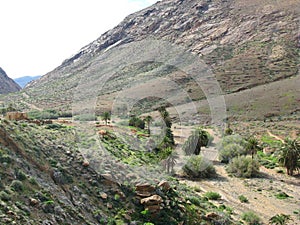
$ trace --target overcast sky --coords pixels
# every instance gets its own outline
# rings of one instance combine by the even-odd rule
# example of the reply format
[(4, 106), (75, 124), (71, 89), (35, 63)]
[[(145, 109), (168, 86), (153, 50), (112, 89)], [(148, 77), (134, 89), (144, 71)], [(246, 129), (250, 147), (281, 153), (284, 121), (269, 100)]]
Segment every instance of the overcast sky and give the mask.
[(120, 22), (128, 15), (157, 2), (157, 0), (0, 0), (0, 67), (5, 70), (9, 77), (14, 78), (24, 76), (28, 76), (43, 75), (60, 65), (62, 61), (79, 51), (83, 47), (99, 37), (103, 33), (117, 25)]

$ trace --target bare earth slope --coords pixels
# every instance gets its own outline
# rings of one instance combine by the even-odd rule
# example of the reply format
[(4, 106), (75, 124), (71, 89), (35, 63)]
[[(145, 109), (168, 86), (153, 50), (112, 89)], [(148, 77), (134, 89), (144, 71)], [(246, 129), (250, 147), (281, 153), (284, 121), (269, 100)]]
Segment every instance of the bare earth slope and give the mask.
[[(97, 73), (101, 74), (102, 68), (96, 65), (101, 62), (103, 54), (112, 50), (140, 40), (150, 39), (169, 42), (182, 47), (200, 57), (203, 63), (209, 68), (219, 83), (224, 93), (236, 92), (259, 85), (297, 75), (299, 67), (299, 2), (291, 0), (285, 1), (251, 1), (241, 0), (229, 1), (215, 0), (211, 1), (187, 0), (165, 0), (139, 12), (130, 15), (116, 27), (83, 48), (71, 58), (64, 61), (62, 65), (29, 86), (25, 91), (29, 97), (26, 101), (43, 108), (58, 108), (69, 109), (78, 85), (96, 77)], [(163, 76), (169, 76), (177, 78), (183, 74), (178, 73), (178, 68), (165, 68), (166, 65), (153, 65), (153, 62), (143, 62), (143, 66), (134, 72), (131, 64), (126, 68), (111, 68), (118, 77), (117, 85), (113, 82), (107, 83), (108, 91), (99, 90), (98, 94), (104, 96), (107, 101), (103, 103), (109, 107), (113, 98), (117, 95), (120, 88), (131, 88), (123, 85), (123, 84), (141, 74), (146, 76), (149, 71), (161, 69)], [(189, 76), (179, 81), (187, 90), (193, 100), (198, 100), (204, 98), (200, 88), (188, 82)], [(164, 86), (158, 83), (148, 83), (163, 90)], [(178, 104), (184, 103), (184, 99), (179, 99)], [(150, 65), (145, 72), (144, 67)], [(276, 107), (275, 103), (269, 107)], [(288, 106), (287, 111), (291, 110)], [(108, 53), (105, 57), (109, 57)]]

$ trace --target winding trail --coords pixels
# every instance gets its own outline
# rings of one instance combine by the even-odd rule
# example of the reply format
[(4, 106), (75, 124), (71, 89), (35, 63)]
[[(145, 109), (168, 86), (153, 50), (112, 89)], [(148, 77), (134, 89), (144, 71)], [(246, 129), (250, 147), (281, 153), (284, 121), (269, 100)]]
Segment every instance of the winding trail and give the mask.
[(267, 131), (268, 135), (275, 138), (277, 140), (282, 141), (280, 142), (285, 143), (285, 141), (281, 138), (279, 136), (272, 134), (268, 129)]

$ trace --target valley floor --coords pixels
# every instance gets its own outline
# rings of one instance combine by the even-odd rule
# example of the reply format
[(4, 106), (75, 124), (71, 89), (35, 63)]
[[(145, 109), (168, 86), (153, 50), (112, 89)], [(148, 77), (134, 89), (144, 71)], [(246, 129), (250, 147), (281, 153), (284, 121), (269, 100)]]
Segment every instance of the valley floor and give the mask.
[[(216, 157), (217, 153), (217, 149), (213, 146), (208, 148), (203, 148), (202, 152), (205, 156), (209, 156), (214, 162), (217, 173), (217, 178), (197, 181), (182, 179), (181, 182), (201, 190), (200, 195), (204, 192), (211, 191), (217, 192), (222, 196), (221, 200), (216, 202), (216, 204), (223, 204), (232, 207), (235, 219), (240, 220), (239, 215), (246, 211), (251, 211), (260, 216), (263, 222), (267, 224), (269, 219), (277, 214), (282, 214), (291, 215), (293, 221), (289, 224), (300, 224), (300, 181), (299, 177), (291, 177), (284, 174), (280, 174), (273, 170), (261, 166), (261, 177), (249, 179), (242, 179), (228, 176), (224, 164), (219, 163)], [(187, 127), (176, 126), (174, 133), (176, 140), (179, 145), (183, 144), (183, 140), (187, 138), (191, 131), (191, 128)], [(177, 150), (180, 155), (180, 158), (177, 167), (175, 168), (177, 173), (181, 173), (181, 168), (184, 163), (184, 156), (179, 147)], [(214, 145), (221, 139), (214, 131), (209, 129), (208, 132), (214, 136)], [(277, 199), (275, 195), (285, 192), (289, 197), (285, 199)], [(242, 195), (244, 196), (250, 201), (247, 203), (242, 203), (238, 197)]]

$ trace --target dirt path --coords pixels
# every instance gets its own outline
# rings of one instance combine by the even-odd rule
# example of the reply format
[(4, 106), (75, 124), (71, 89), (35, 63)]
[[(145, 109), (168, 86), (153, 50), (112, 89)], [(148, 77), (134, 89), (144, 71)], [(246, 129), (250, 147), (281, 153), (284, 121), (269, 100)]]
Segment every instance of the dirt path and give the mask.
[(275, 138), (276, 139), (282, 142), (283, 143), (285, 143), (285, 141), (281, 138), (279, 136), (272, 134), (268, 129), (267, 131), (268, 135)]
[[(259, 215), (265, 224), (267, 224), (269, 219), (276, 214), (284, 214), (291, 215), (293, 221), (289, 224), (300, 224), (300, 217), (295, 214), (294, 211), (300, 213), (300, 178), (290, 177), (284, 174), (279, 174), (274, 170), (269, 170), (263, 167), (261, 169), (261, 178), (244, 179), (229, 177), (225, 169), (225, 165), (217, 162), (216, 158), (217, 150), (215, 146), (209, 148), (203, 148), (202, 153), (206, 156), (212, 156), (218, 176), (214, 179), (198, 181), (192, 181), (184, 179), (180, 181), (189, 185), (190, 186), (200, 188), (201, 192), (213, 191), (221, 194), (222, 199), (214, 203), (219, 204), (224, 204), (233, 208), (234, 212), (232, 216), (239, 220), (242, 213), (246, 211), (252, 211)], [(176, 165), (175, 169), (179, 174), (184, 163), (185, 157), (181, 149), (179, 149), (191, 132), (192, 128), (190, 127), (176, 127), (174, 130), (175, 140), (178, 144), (179, 147), (176, 149), (180, 156), (178, 165)], [(212, 130), (207, 130), (214, 138), (214, 144), (216, 145), (220, 141), (220, 137)], [(285, 192), (290, 197), (286, 199), (278, 199), (275, 195), (281, 192)], [(243, 203), (238, 199), (241, 195), (245, 196), (250, 201), (247, 203)]]
[[(19, 100), (24, 104), (27, 105), (30, 109), (39, 110), (37, 111), (41, 111), (44, 110), (40, 108), (35, 105), (34, 105), (23, 100)], [(25, 99), (27, 99), (31, 97), (26, 93), (25, 92), (22, 94)]]

